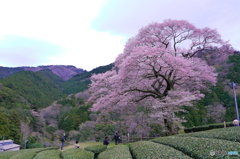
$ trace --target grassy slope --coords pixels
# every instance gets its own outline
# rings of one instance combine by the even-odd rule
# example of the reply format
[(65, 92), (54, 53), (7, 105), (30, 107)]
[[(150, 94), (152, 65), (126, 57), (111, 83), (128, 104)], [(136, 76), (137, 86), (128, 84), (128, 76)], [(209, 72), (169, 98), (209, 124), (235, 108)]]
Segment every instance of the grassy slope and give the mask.
[[(102, 142), (81, 142), (79, 143), (80, 147), (80, 148), (84, 149), (85, 147), (90, 146), (98, 145), (102, 145)], [(64, 150), (65, 150), (69, 149), (74, 148), (74, 144), (72, 145), (71, 145), (64, 147), (63, 151)], [(108, 148), (116, 146), (115, 145), (115, 143), (114, 142), (110, 142), (110, 145), (109, 143)], [(122, 145), (121, 143), (120, 145)]]

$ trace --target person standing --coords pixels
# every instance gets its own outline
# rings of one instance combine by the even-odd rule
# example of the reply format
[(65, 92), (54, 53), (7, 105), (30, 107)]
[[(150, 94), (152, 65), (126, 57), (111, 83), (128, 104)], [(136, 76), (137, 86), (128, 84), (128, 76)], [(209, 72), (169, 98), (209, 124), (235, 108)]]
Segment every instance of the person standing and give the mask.
[(61, 138), (61, 142), (62, 142), (61, 146), (61, 150), (63, 150), (64, 144), (66, 139), (65, 134), (64, 132), (63, 135)]
[(239, 126), (239, 121), (235, 118), (233, 121), (233, 125), (235, 126)]
[(103, 141), (103, 145), (104, 145), (108, 146), (109, 142), (108, 140), (108, 136), (105, 136), (105, 139)]
[(116, 132), (114, 136), (115, 144), (116, 145), (118, 145), (120, 136), (119, 137), (118, 132)]

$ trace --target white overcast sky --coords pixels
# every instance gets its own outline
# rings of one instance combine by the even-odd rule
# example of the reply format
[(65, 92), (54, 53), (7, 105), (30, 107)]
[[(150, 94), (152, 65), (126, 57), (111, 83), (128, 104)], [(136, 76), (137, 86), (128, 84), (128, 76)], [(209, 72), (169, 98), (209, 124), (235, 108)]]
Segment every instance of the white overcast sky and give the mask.
[(127, 40), (136, 34), (140, 28), (147, 25), (152, 22), (162, 22), (166, 19), (186, 20), (193, 24), (198, 28), (209, 27), (218, 30), (224, 40), (228, 40), (236, 50), (240, 50), (240, 0), (0, 0), (0, 66), (16, 67), (21, 66), (60, 65), (72, 65), (89, 71), (99, 66), (107, 65), (113, 62), (118, 55), (123, 52), (124, 46)]

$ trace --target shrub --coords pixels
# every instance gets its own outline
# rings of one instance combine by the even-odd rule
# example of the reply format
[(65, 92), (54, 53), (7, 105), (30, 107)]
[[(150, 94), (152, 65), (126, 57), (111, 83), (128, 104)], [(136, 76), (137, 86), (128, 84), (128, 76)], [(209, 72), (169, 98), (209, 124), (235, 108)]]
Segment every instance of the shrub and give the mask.
[(33, 149), (28, 149), (16, 151), (16, 153), (9, 158), (14, 159), (30, 159), (34, 158), (34, 156), (38, 153), (42, 151), (53, 149), (58, 149), (56, 148), (37, 148)]
[(37, 154), (34, 158), (35, 159), (60, 159), (60, 155), (61, 151), (57, 150), (45, 150), (47, 151), (42, 151)]
[(132, 159), (132, 157), (129, 150), (129, 147), (124, 145), (117, 145), (119, 146), (112, 147), (103, 152), (99, 154), (98, 159)]
[(37, 143), (29, 144), (28, 145), (29, 150), (30, 149), (35, 148), (43, 148), (43, 145), (39, 143), (35, 142)]
[[(17, 154), (18, 153), (20, 152), (18, 151), (3, 151), (5, 152), (0, 152), (0, 158), (3, 159), (8, 159), (13, 156)], [(23, 150), (22, 149), (22, 151), (23, 151)]]
[(178, 135), (178, 136), (183, 137), (191, 136), (192, 137), (209, 138), (222, 139), (231, 141), (240, 142), (240, 127), (227, 127), (229, 128), (216, 129), (205, 131), (191, 133), (183, 134)]
[(99, 154), (107, 149), (107, 146), (105, 145), (93, 145), (95, 146), (90, 146), (83, 148), (87, 151), (90, 151), (94, 153), (94, 158), (97, 158)]
[(101, 153), (102, 152), (106, 150), (107, 148), (107, 146), (105, 145), (93, 145), (95, 146), (90, 146), (83, 148), (87, 151), (90, 151), (94, 153), (95, 154)]
[[(223, 128), (224, 126), (224, 124), (222, 123), (218, 123), (214, 124), (211, 124), (207, 125), (197, 126), (192, 128), (188, 128), (184, 129), (184, 132), (187, 133), (193, 132), (204, 131), (217, 128)], [(233, 126), (232, 122), (227, 122), (226, 125), (227, 127), (231, 127)]]
[(171, 147), (164, 145), (156, 143), (155, 143), (148, 141), (141, 141), (134, 143), (130, 144), (130, 149), (132, 153), (133, 157), (133, 158), (138, 159), (149, 158), (153, 159), (164, 158), (162, 159), (177, 158), (190, 159), (190, 157), (179, 151)]
[(194, 158), (211, 158), (210, 153), (212, 151), (217, 152), (214, 156), (214, 158), (223, 158), (227, 156), (229, 151), (235, 151), (239, 152), (240, 150), (240, 143), (228, 141), (226, 140), (207, 138), (203, 138), (187, 137), (183, 137), (171, 136), (169, 137), (165, 137), (154, 139), (152, 141), (170, 146)]
[(47, 132), (52, 133), (56, 131), (58, 129), (55, 127), (51, 126), (47, 126), (46, 129)]
[(69, 149), (62, 152), (62, 158), (65, 159), (93, 159), (94, 157), (94, 153), (90, 152), (91, 151), (86, 151), (82, 149), (78, 148), (73, 148), (75, 149)]

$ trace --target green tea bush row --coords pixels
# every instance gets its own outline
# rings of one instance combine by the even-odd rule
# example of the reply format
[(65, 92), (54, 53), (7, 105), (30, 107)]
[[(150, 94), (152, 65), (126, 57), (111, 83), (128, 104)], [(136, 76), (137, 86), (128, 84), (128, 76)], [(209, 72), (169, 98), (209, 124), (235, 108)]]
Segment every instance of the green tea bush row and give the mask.
[(31, 149), (19, 150), (18, 153), (17, 153), (10, 158), (11, 159), (30, 159), (34, 158), (34, 157), (37, 153), (48, 149), (44, 148), (34, 148), (36, 149)]
[[(169, 136), (171, 137), (166, 137), (154, 139), (151, 141), (167, 145), (173, 147), (194, 158), (202, 159), (209, 158), (222, 158), (226, 157), (229, 151), (233, 151), (240, 152), (240, 143), (225, 140), (209, 138), (201, 138), (189, 137), (185, 137)], [(213, 156), (211, 156), (210, 153), (211, 151), (218, 152)]]
[(229, 128), (216, 129), (200, 132), (189, 133), (187, 134), (181, 134), (177, 136), (184, 137), (189, 136), (194, 137), (207, 138), (211, 138), (222, 139), (236, 142), (240, 142), (240, 127), (227, 127)]
[(94, 159), (94, 153), (90, 152), (91, 151), (86, 151), (80, 148), (72, 148), (74, 149), (69, 149), (62, 152), (62, 158), (65, 159)]
[(93, 146), (89, 146), (84, 148), (84, 150), (93, 152), (94, 154), (98, 154), (106, 150), (107, 148), (107, 146), (105, 145), (95, 145)]
[(129, 148), (128, 146), (122, 145), (119, 145), (112, 147), (101, 153), (100, 154), (98, 157), (98, 159), (132, 159), (131, 152), (130, 154)]
[(22, 152), (15, 155), (10, 158), (11, 159), (33, 159), (34, 157), (37, 153), (38, 152), (32, 151), (28, 152)]
[[(39, 152), (52, 149), (58, 149), (56, 148), (36, 148), (34, 149), (26, 149), (22, 150), (14, 151), (1, 152), (0, 154), (0, 158), (3, 159), (30, 159), (34, 158), (35, 155)], [(4, 157), (4, 154), (7, 154), (7, 156), (5, 155)]]
[[(185, 128), (184, 131), (186, 133), (194, 132), (203, 131), (214, 129), (219, 128), (223, 128), (224, 126), (224, 124), (222, 123), (215, 123), (217, 124), (213, 124), (198, 126), (191, 128)], [(233, 126), (232, 122), (227, 122), (226, 125), (227, 127), (231, 127)]]
[(45, 150), (42, 148), (40, 149), (26, 149), (22, 150), (10, 151), (6, 151), (0, 152), (0, 159), (8, 159), (13, 156), (17, 154), (22, 153), (34, 151), (36, 151)]
[(42, 151), (38, 153), (37, 154), (34, 158), (35, 159), (62, 159), (60, 157), (61, 151), (57, 150), (45, 150), (47, 151)]
[(107, 149), (107, 146), (105, 145), (93, 145), (95, 146), (90, 146), (83, 148), (87, 151), (90, 151), (94, 153), (94, 159), (97, 159), (99, 154)]
[(5, 152), (0, 152), (0, 159), (8, 159), (18, 153), (20, 152), (18, 151), (3, 151)]
[(165, 159), (170, 159), (168, 158), (175, 159), (189, 159), (191, 158), (180, 151), (168, 146), (148, 141), (141, 141), (134, 143), (130, 144), (130, 149), (132, 153), (133, 157), (133, 158), (138, 159), (160, 159), (158, 158)]

